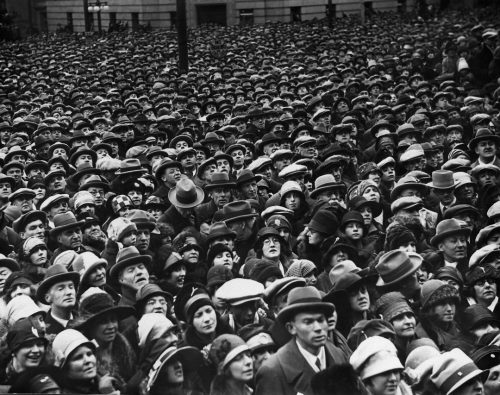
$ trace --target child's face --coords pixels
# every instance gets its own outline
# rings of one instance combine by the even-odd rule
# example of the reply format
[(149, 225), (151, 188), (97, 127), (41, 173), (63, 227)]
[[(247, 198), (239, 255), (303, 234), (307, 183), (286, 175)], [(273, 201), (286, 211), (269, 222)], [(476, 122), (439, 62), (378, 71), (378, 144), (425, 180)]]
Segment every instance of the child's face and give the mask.
[(124, 247), (133, 246), (135, 245), (137, 237), (137, 232), (135, 231), (131, 231), (124, 236), (121, 241)]
[(363, 229), (361, 224), (357, 222), (351, 222), (346, 225), (345, 229), (345, 233), (348, 238), (352, 240), (358, 240), (362, 238), (363, 236)]

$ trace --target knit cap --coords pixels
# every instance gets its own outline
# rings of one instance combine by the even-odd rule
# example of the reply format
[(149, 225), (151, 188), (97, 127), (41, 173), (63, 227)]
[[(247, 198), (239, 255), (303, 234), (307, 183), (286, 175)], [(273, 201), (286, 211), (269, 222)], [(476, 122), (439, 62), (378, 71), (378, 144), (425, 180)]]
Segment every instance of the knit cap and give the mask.
[(421, 305), (424, 310), (428, 309), (440, 303), (451, 300), (455, 303), (459, 303), (460, 299), (458, 291), (452, 286), (440, 280), (435, 279), (431, 279), (424, 283), (421, 288), (420, 297)]
[(290, 266), (285, 274), (285, 277), (300, 277), (304, 278), (308, 276), (317, 271), (315, 264), (311, 261), (306, 259), (300, 259), (298, 260), (294, 260)]
[(217, 265), (219, 266), (214, 266), (209, 269), (207, 275), (207, 287), (213, 287), (222, 284), (234, 278), (234, 277), (230, 269), (226, 266), (222, 265)]
[(283, 276), (277, 265), (269, 261), (265, 260), (262, 260), (256, 264), (253, 268), (250, 273), (250, 279), (257, 281), (265, 285), (267, 280), (272, 277), (278, 278), (282, 278)]
[(402, 225), (395, 224), (392, 226), (388, 227), (387, 232), (384, 248), (385, 251), (390, 251), (398, 249), (402, 246), (405, 246), (412, 242), (416, 243), (416, 239), (414, 235), (407, 227)]
[(403, 314), (408, 313), (415, 315), (413, 311), (404, 297), (400, 292), (389, 292), (384, 294), (376, 301), (374, 306), (377, 315), (381, 315), (384, 320), (390, 322), (395, 318)]

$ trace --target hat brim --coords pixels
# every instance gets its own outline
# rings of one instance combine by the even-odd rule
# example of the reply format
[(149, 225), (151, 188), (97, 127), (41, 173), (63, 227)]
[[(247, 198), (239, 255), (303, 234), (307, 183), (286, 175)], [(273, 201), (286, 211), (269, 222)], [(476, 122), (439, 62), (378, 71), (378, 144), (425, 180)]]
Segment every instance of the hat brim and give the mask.
[(55, 284), (66, 281), (72, 281), (75, 285), (76, 289), (80, 281), (80, 275), (76, 272), (67, 272), (63, 273), (57, 274), (42, 281), (39, 286), (36, 293), (37, 298), (39, 302), (48, 305), (49, 303), (45, 300), (45, 296), (48, 290)]
[(385, 282), (381, 276), (379, 274), (379, 277), (376, 283), (377, 288), (378, 287), (383, 287), (392, 285), (402, 280), (403, 279), (408, 277), (414, 273), (420, 268), (422, 263), (417, 263), (411, 259), (408, 260), (411, 262), (412, 268), (405, 272), (404, 275), (390, 282)]
[(116, 176), (117, 175), (136, 174), (142, 174), (147, 172), (147, 169), (143, 168), (139, 168), (141, 169), (127, 170), (129, 171), (125, 170), (119, 169), (115, 171)]
[(86, 222), (84, 221), (76, 221), (76, 222), (58, 227), (56, 227), (50, 230), (49, 233), (50, 236), (53, 237), (62, 232), (71, 229), (75, 228), (79, 228)]
[(114, 306), (103, 310), (90, 316), (80, 323), (74, 326), (74, 330), (75, 329), (82, 331), (90, 329), (96, 322), (103, 318), (108, 317), (113, 313), (119, 321), (131, 316), (135, 315), (136, 311), (133, 307), (129, 306)]
[(204, 189), (208, 191), (210, 190), (222, 187), (226, 187), (232, 189), (236, 188), (236, 183), (232, 182), (225, 182), (223, 183), (213, 184), (209, 184), (205, 185)]
[(279, 312), (277, 317), (277, 321), (284, 324), (297, 314), (305, 311), (310, 312), (320, 312), (325, 313), (326, 317), (330, 317), (333, 313), (335, 309), (334, 304), (327, 302), (315, 302), (311, 303), (305, 302), (291, 305), (284, 308)]
[(203, 191), (200, 187), (196, 186), (195, 187), (196, 195), (196, 199), (192, 202), (187, 204), (179, 201), (178, 200), (176, 196), (176, 188), (173, 188), (169, 191), (168, 196), (169, 201), (175, 206), (177, 207), (184, 208), (193, 208), (197, 206), (201, 203), (203, 202), (205, 196)]
[(470, 229), (466, 228), (462, 228), (458, 229), (448, 230), (438, 234), (431, 238), (430, 243), (433, 247), (437, 247), (438, 243), (447, 237), (448, 237), (455, 234), (462, 234), (466, 236), (466, 237), (470, 236), (471, 232)]
[(480, 376), (482, 382), (484, 382), (487, 378), (489, 374), (489, 369), (485, 370), (480, 370), (478, 367), (477, 369), (462, 377), (446, 392), (446, 395), (450, 395), (464, 384), (468, 382), (470, 380), (478, 376)]
[(92, 271), (96, 268), (100, 266), (104, 266), (105, 269), (107, 266), (107, 261), (104, 259), (98, 259), (98, 260), (94, 262), (91, 266), (86, 269), (85, 271), (81, 276), (80, 283), (82, 284), (86, 283), (86, 281)]
[(419, 190), (421, 190), (425, 195), (428, 191), (428, 184), (426, 184), (418, 182), (408, 182), (410, 183), (405, 183), (400, 185), (396, 185), (394, 189), (391, 191), (390, 198), (392, 201), (396, 200), (396, 197), (401, 190), (408, 188), (413, 188)]
[(236, 186), (239, 187), (243, 184), (254, 181), (258, 182), (262, 180), (262, 176), (261, 176), (257, 174), (252, 177), (244, 180), (236, 181)]
[(135, 256), (130, 258), (124, 259), (118, 262), (110, 268), (109, 273), (111, 278), (116, 279), (120, 271), (128, 266), (141, 263), (147, 265), (151, 264), (152, 260), (151, 256), (147, 255), (141, 255)]
[(226, 219), (222, 220), (226, 223), (234, 222), (234, 221), (246, 219), (253, 218), (258, 216), (258, 214), (254, 213), (256, 214), (251, 213), (253, 214), (247, 214), (233, 217), (228, 219)]

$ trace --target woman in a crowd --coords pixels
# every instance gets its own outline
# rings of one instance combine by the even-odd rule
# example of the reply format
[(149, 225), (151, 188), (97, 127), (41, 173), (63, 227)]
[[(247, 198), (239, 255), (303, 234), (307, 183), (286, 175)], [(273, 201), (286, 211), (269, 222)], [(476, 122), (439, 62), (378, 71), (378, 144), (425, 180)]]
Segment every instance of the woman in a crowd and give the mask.
[(280, 195), (280, 206), (284, 207), (293, 211), (293, 214), (290, 219), (292, 230), (291, 232), (293, 236), (299, 235), (302, 231), (304, 227), (306, 216), (309, 210), (309, 206), (307, 202), (303, 191), (298, 183), (294, 181), (287, 181), (281, 186)]
[(257, 258), (271, 261), (278, 267), (283, 275), (289, 267), (292, 261), (292, 254), (288, 246), (288, 243), (283, 239), (275, 228), (269, 227), (265, 227), (260, 229), (257, 234), (257, 238), (254, 249)]

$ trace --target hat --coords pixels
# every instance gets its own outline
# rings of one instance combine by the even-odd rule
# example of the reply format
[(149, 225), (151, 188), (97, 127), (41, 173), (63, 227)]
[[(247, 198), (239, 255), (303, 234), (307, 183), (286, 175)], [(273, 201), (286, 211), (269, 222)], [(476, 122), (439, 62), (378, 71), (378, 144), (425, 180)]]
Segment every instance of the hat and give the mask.
[(229, 180), (229, 175), (226, 173), (220, 173), (216, 172), (212, 174), (210, 181), (206, 186), (205, 184), (205, 190), (208, 191), (212, 189), (224, 187), (230, 189), (232, 189), (236, 187), (236, 186), (235, 182)]
[(235, 278), (225, 283), (216, 291), (215, 296), (231, 305), (236, 306), (252, 301), (256, 301), (260, 299), (264, 292), (264, 286), (260, 283), (254, 280), (241, 278)]
[(345, 184), (336, 182), (335, 177), (331, 174), (325, 174), (316, 178), (313, 191), (311, 191), (310, 196), (312, 199), (316, 199), (317, 195), (326, 190), (335, 189), (342, 189), (346, 192), (346, 188)]
[(164, 333), (174, 327), (174, 325), (164, 314), (156, 313), (147, 313), (142, 315), (137, 324), (138, 346), (142, 349), (146, 344), (146, 342), (150, 333), (156, 328), (161, 328)]
[(112, 209), (115, 214), (117, 213), (122, 209), (129, 207), (129, 208), (133, 206), (131, 199), (127, 196), (125, 195), (118, 195), (113, 197), (111, 201), (111, 205)]
[(389, 292), (382, 295), (375, 303), (375, 310), (377, 315), (381, 315), (385, 321), (390, 322), (395, 318), (405, 313), (409, 313), (415, 316), (415, 314), (404, 297), (400, 292)]
[(80, 280), (79, 274), (73, 271), (69, 272), (63, 265), (59, 264), (54, 264), (46, 270), (44, 278), (41, 282), (36, 292), (37, 300), (41, 303), (46, 304), (50, 304), (45, 300), (45, 296), (52, 286), (59, 283), (69, 281), (73, 282), (75, 289), (76, 289)]
[(423, 203), (422, 199), (416, 196), (408, 196), (399, 198), (392, 202), (391, 206), (391, 210), (393, 214), (397, 214), (401, 210), (419, 210), (423, 207)]
[(254, 175), (254, 173), (249, 169), (243, 169), (239, 174), (236, 180), (236, 186), (239, 187), (243, 184), (249, 182), (254, 181), (259, 182), (262, 178), (262, 176), (258, 175)]
[(211, 288), (217, 286), (221, 285), (229, 281), (235, 277), (229, 267), (222, 265), (218, 265), (210, 268), (207, 273), (207, 287)]
[(322, 209), (316, 212), (307, 225), (308, 228), (320, 233), (328, 235), (334, 235), (337, 231), (339, 225), (337, 217), (331, 211)]
[(404, 369), (397, 355), (397, 350), (394, 344), (389, 340), (380, 336), (372, 336), (362, 341), (352, 354), (349, 360), (350, 363), (360, 376), (362, 380), (387, 372), (395, 370), (402, 370)]
[(390, 195), (391, 202), (398, 198), (401, 192), (405, 189), (409, 188), (416, 189), (420, 191), (422, 195), (426, 195), (428, 190), (428, 186), (422, 183), (415, 177), (407, 175), (408, 176), (401, 177), (395, 185)]
[(483, 370), (490, 369), (496, 366), (500, 365), (500, 347), (496, 345), (488, 345), (475, 350), (470, 356), (478, 368)]
[(135, 306), (138, 313), (140, 313), (142, 309), (146, 304), (147, 300), (155, 296), (164, 296), (165, 300), (170, 302), (170, 304), (173, 304), (173, 296), (169, 293), (162, 290), (157, 284), (153, 284), (147, 283), (149, 284), (145, 284), (139, 288), (136, 294), (135, 300), (136, 300)]
[(225, 223), (252, 218), (258, 216), (258, 214), (254, 213), (249, 202), (242, 200), (238, 200), (225, 204), (222, 210), (222, 216)]
[(236, 237), (236, 234), (228, 228), (225, 222), (213, 222), (210, 226), (207, 238), (207, 243), (209, 243), (217, 238), (226, 237), (233, 239)]
[(245, 341), (238, 336), (231, 334), (222, 334), (213, 340), (209, 353), (209, 358), (218, 369), (218, 373), (222, 374), (227, 366), (237, 357), (242, 353), (250, 350)]
[(494, 142), (497, 146), (497, 148), (500, 144), (500, 137), (494, 134), (487, 128), (481, 128), (479, 129), (478, 129), (474, 137), (469, 142), (468, 146), (469, 150), (474, 151), (477, 145), (480, 141), (490, 140)]
[(18, 321), (21, 319), (30, 317), (36, 314), (41, 314), (45, 316), (46, 313), (38, 306), (32, 298), (26, 295), (18, 295), (10, 300), (6, 307), (6, 317), (8, 325), (11, 327)]
[(169, 201), (175, 206), (182, 208), (193, 208), (197, 206), (204, 201), (204, 193), (202, 189), (195, 185), (193, 181), (187, 178), (183, 178), (177, 182), (175, 188), (173, 188), (169, 191), (168, 196)]
[(120, 321), (135, 314), (135, 309), (130, 306), (115, 306), (112, 297), (104, 291), (97, 288), (89, 292), (89, 294), (85, 295), (88, 290), (81, 297), (79, 305), (78, 323), (73, 327), (85, 333), (91, 330), (102, 320), (113, 317)]
[(47, 212), (48, 210), (58, 203), (62, 201), (66, 201), (68, 204), (70, 199), (68, 194), (55, 194), (51, 196), (44, 200), (40, 206), (40, 210)]
[(172, 346), (165, 349), (154, 362), (147, 376), (147, 381), (146, 388), (148, 392), (154, 386), (157, 379), (160, 374), (164, 375), (165, 373), (164, 366), (171, 361), (179, 361), (182, 365), (183, 373), (189, 373), (203, 367), (204, 361), (202, 352), (196, 348), (191, 346), (186, 346), (178, 348), (176, 346)]
[(130, 246), (122, 249), (118, 252), (116, 259), (116, 263), (111, 267), (109, 272), (111, 278), (116, 280), (122, 270), (129, 266), (139, 264), (143, 264), (147, 266), (151, 264), (152, 260), (151, 256), (147, 255), (141, 255), (135, 246)]
[(465, 282), (467, 286), (472, 286), (479, 280), (491, 278), (498, 281), (500, 279), (500, 275), (496, 267), (492, 264), (485, 264), (481, 266), (477, 265), (469, 269), (465, 274)]
[(44, 241), (38, 237), (32, 236), (25, 240), (23, 244), (23, 253), (27, 256), (29, 256), (33, 250), (37, 247), (42, 247), (46, 249), (47, 249), (47, 247)]
[(55, 358), (54, 365), (62, 369), (73, 352), (81, 346), (86, 346), (95, 351), (96, 345), (92, 342), (80, 332), (74, 329), (65, 329), (58, 333), (54, 339), (52, 345), (52, 350)]
[(278, 266), (274, 263), (264, 259), (263, 259), (253, 265), (249, 273), (250, 279), (254, 280), (264, 285), (269, 278), (282, 278), (283, 276)]
[(8, 198), (9, 202), (13, 202), (16, 199), (22, 196), (26, 196), (29, 199), (33, 199), (36, 195), (36, 194), (32, 189), (26, 188), (20, 188), (10, 194)]
[(474, 206), (469, 204), (456, 204), (449, 207), (444, 211), (443, 216), (444, 219), (450, 219), (454, 218), (458, 215), (464, 213), (468, 213), (473, 214), (474, 217), (479, 218), (481, 214), (480, 213), (478, 209)]
[(466, 237), (470, 236), (471, 230), (466, 227), (462, 227), (459, 222), (455, 219), (443, 219), (436, 227), (436, 232), (435, 236), (431, 238), (430, 242), (432, 246), (437, 247), (440, 242), (446, 238), (452, 235), (463, 235)]
[(58, 264), (62, 265), (63, 266), (68, 270), (72, 270), (72, 265), (79, 255), (76, 251), (72, 250), (66, 250), (57, 255), (53, 262), (53, 265)]
[(105, 268), (107, 267), (107, 261), (104, 259), (99, 257), (92, 252), (86, 251), (78, 255), (72, 264), (73, 270), (80, 275), (80, 283), (85, 284), (87, 283), (88, 276), (91, 274), (94, 269), (101, 266)]
[(368, 200), (363, 196), (356, 196), (350, 200), (349, 203), (349, 208), (353, 210), (355, 210), (361, 212), (364, 207), (369, 207), (371, 211), (374, 218), (379, 216), (381, 214), (382, 210), (382, 205), (374, 201)]
[(76, 228), (80, 228), (84, 221), (77, 221), (75, 215), (70, 211), (55, 215), (53, 219), (54, 227), (49, 232), (52, 237), (56, 237), (60, 233), (64, 232), (64, 231)]
[(425, 282), (422, 286), (420, 292), (420, 298), (422, 309), (426, 309), (430, 308), (443, 301), (452, 300), (458, 303), (460, 299), (458, 291), (452, 286), (440, 280), (432, 279)]
[(386, 338), (391, 339), (395, 337), (395, 332), (394, 328), (391, 323), (381, 319), (371, 319), (367, 320), (362, 320), (360, 321), (352, 327), (347, 337), (348, 346), (353, 350), (357, 348), (363, 341), (370, 337), (377, 336)]
[(483, 265), (487, 263), (490, 263), (492, 259), (500, 257), (500, 246), (496, 244), (488, 244), (476, 250), (472, 255), (469, 260), (469, 269), (477, 265)]
[(375, 268), (379, 275), (379, 278), (376, 285), (381, 287), (392, 285), (410, 276), (417, 271), (424, 259), (419, 255), (415, 253), (409, 253), (399, 250), (392, 250), (382, 255), (379, 260)]
[(455, 181), (453, 177), (453, 172), (449, 170), (436, 170), (432, 172), (432, 182), (428, 183), (427, 186), (437, 189), (448, 189), (456, 187)]
[(490, 323), (495, 323), (496, 327), (500, 327), (500, 320), (494, 316), (492, 312), (486, 307), (477, 303), (466, 308), (463, 313), (463, 326), (466, 331), (470, 331), (479, 326)]
[(444, 353), (439, 357), (435, 358), (430, 379), (443, 394), (448, 395), (452, 394), (457, 389), (470, 380), (480, 376), (479, 378), (484, 381), (488, 375), (488, 371), (481, 371), (462, 350), (455, 348), (450, 351)]
[(307, 284), (304, 278), (294, 277), (286, 277), (284, 278), (278, 279), (270, 284), (264, 291), (264, 298), (267, 303), (272, 303), (274, 298), (278, 296), (286, 293), (290, 291), (295, 288), (303, 287)]
[(37, 367), (29, 368), (16, 376), (9, 390), (9, 393), (28, 393), (45, 394), (60, 393), (61, 389), (57, 382), (60, 372), (54, 366), (39, 366)]
[(122, 217), (118, 217), (113, 220), (109, 224), (107, 231), (107, 236), (108, 234), (109, 239), (115, 242), (121, 242), (121, 240), (131, 232), (133, 231), (137, 232), (137, 226), (127, 218)]
[(450, 279), (454, 281), (461, 287), (464, 285), (464, 280), (462, 275), (459, 270), (453, 267), (449, 266), (445, 266), (440, 268), (434, 273), (434, 274), (433, 278), (441, 280), (445, 280)]
[(47, 347), (48, 342), (45, 338), (41, 333), (39, 334), (37, 329), (33, 326), (31, 320), (28, 318), (22, 318), (14, 323), (8, 332), (6, 337), (6, 341), (8, 348), (11, 352), (15, 352), (24, 345), (29, 342), (35, 341), (39, 341), (43, 343)]
[(121, 169), (116, 170), (114, 174), (118, 175), (141, 174), (147, 172), (147, 170), (141, 166), (140, 160), (136, 158), (129, 158), (121, 161), (120, 168)]
[(304, 278), (314, 273), (318, 273), (318, 269), (315, 264), (311, 260), (303, 259), (297, 259), (292, 261), (292, 262), (285, 274), (286, 277), (295, 277)]
[(320, 292), (314, 287), (310, 286), (305, 286), (307, 287), (293, 288), (288, 294), (286, 306), (278, 313), (277, 320), (284, 324), (294, 318), (295, 315), (304, 311), (312, 312), (319, 311), (325, 314), (328, 319), (333, 313), (335, 308), (332, 303), (324, 302), (322, 301)]

